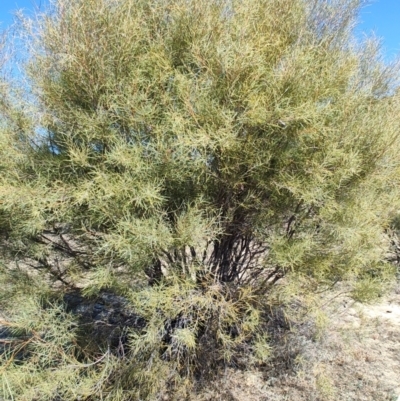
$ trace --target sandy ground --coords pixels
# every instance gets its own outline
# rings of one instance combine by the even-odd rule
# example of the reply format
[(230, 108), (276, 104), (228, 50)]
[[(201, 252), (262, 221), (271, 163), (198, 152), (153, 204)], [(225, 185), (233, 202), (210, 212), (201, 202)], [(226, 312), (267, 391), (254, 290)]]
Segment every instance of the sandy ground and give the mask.
[[(227, 371), (225, 377), (215, 384), (215, 388), (207, 389), (195, 399), (205, 401), (362, 401), (400, 401), (400, 288), (376, 305), (362, 305), (348, 299), (337, 298), (329, 311), (329, 323), (321, 338), (317, 339), (304, 335), (287, 339), (287, 349), (282, 348), (282, 357), (292, 359), (288, 362), (289, 368), (278, 373), (265, 369), (244, 372), (231, 369)], [(289, 356), (283, 355), (286, 351)]]

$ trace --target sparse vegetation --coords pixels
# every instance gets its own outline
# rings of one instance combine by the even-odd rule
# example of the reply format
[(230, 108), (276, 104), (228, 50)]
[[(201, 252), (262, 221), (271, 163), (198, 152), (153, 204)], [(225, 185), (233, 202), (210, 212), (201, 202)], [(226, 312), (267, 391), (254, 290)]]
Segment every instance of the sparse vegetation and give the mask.
[[(26, 47), (23, 84), (4, 75), (0, 88), (0, 250), (2, 255), (0, 305), (0, 382), (5, 401), (182, 400), (230, 367), (264, 366), (274, 354), (274, 339), (307, 311), (314, 321), (308, 326), (316, 339), (326, 322), (316, 303), (316, 295), (344, 281), (355, 299), (366, 301), (382, 295), (396, 274), (388, 258), (391, 242), (391, 224), (399, 219), (400, 141), (400, 100), (396, 89), (400, 67), (381, 63), (378, 45), (372, 39), (358, 45), (351, 33), (361, 2), (353, 0), (211, 0), (57, 0), (48, 12), (32, 20), (21, 18), (19, 32)], [(333, 379), (322, 370), (316, 373), (316, 386), (326, 400), (334, 395)]]

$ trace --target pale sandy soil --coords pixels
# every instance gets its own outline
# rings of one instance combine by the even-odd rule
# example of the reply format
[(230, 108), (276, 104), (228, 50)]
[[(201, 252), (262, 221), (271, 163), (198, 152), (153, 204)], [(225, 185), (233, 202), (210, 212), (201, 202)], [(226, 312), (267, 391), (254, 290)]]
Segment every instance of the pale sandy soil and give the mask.
[(362, 305), (348, 299), (339, 297), (329, 306), (329, 322), (323, 335), (318, 339), (302, 334), (297, 337), (288, 338), (286, 347), (281, 347), (282, 359), (287, 359), (287, 369), (272, 370), (267, 367), (251, 371), (227, 370), (225, 376), (215, 384), (214, 388), (208, 388), (196, 397), (196, 401), (344, 401), (400, 401), (400, 287), (376, 305)]

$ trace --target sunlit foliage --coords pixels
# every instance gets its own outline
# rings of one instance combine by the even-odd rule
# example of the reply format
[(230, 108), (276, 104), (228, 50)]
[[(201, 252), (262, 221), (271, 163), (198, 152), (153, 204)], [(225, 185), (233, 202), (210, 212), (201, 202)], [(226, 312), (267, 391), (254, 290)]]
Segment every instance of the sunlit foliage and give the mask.
[[(351, 33), (361, 2), (354, 0), (57, 0), (48, 12), (32, 20), (20, 20), (20, 42), (27, 48), (23, 86), (8, 78), (0, 84), (0, 182), (1, 284), (0, 357), (2, 361), (0, 380), (5, 400), (156, 400), (163, 392), (182, 401), (194, 382), (210, 377), (220, 366), (263, 363), (271, 352), (263, 327), (269, 317), (265, 312), (272, 291), (275, 305), (291, 276), (310, 284), (309, 292), (345, 279), (355, 283), (355, 296), (365, 299), (380, 293), (394, 270), (385, 260), (390, 245), (388, 230), (399, 209), (400, 102), (395, 90), (399, 73), (398, 65), (384, 65), (375, 41), (356, 42)], [(126, 316), (85, 322), (85, 314), (67, 303), (65, 294), (78, 294), (93, 302), (105, 293), (121, 297)]]

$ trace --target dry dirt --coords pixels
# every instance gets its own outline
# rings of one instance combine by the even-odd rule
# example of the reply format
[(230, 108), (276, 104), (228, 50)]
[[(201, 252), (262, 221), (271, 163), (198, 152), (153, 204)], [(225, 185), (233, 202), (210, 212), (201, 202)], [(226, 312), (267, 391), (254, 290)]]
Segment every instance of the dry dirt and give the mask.
[(300, 335), (287, 340), (287, 347), (282, 349), (282, 359), (291, 358), (287, 371), (281, 369), (278, 373), (267, 368), (251, 371), (227, 370), (224, 378), (218, 381), (213, 388), (208, 388), (196, 397), (196, 401), (350, 401), (400, 401), (400, 285), (391, 295), (374, 305), (362, 305), (348, 299), (338, 297), (330, 304), (328, 325), (319, 339)]

